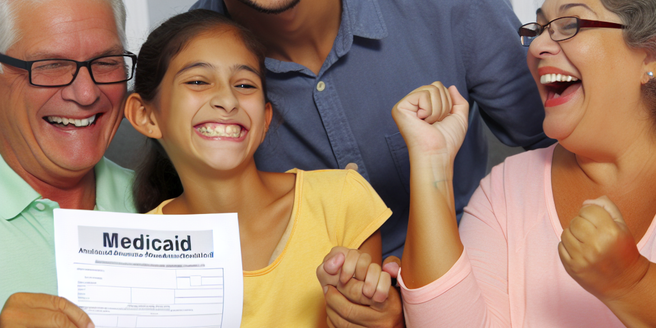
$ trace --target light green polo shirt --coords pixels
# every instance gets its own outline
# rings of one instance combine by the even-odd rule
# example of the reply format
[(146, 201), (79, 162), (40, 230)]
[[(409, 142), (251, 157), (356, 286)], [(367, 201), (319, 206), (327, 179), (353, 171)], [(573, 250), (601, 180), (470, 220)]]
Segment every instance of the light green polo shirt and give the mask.
[[(10, 295), (16, 292), (37, 292), (57, 295), (57, 287), (54, 245), (53, 209), (59, 208), (58, 203), (41, 197), (35, 190), (10, 168), (0, 155), (0, 310)], [(96, 185), (96, 209), (103, 211), (128, 212), (135, 212), (131, 190), (133, 171), (121, 167), (104, 157), (95, 167)]]

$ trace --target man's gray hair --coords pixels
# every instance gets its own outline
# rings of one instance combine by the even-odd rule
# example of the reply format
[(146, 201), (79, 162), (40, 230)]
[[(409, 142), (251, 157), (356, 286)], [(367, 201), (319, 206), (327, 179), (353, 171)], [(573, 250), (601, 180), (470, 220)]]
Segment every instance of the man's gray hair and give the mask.
[[(51, 0), (0, 0), (0, 53), (6, 53), (8, 49), (18, 41), (21, 37), (20, 32), (15, 28), (15, 24), (18, 6), (22, 6), (32, 4), (45, 2)], [(126, 13), (123, 0), (98, 0), (107, 2), (112, 8), (116, 25), (119, 38), (124, 48), (127, 48), (127, 41), (125, 29), (126, 21)], [(0, 73), (2, 73), (2, 66), (0, 63)]]

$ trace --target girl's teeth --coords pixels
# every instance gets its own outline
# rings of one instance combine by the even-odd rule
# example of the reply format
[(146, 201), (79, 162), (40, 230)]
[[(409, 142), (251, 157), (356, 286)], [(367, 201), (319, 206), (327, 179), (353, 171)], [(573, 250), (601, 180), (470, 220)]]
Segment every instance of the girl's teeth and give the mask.
[(240, 135), (242, 130), (241, 126), (237, 125), (214, 125), (213, 127), (209, 126), (203, 126), (198, 129), (199, 132), (205, 136), (212, 137), (227, 137), (238, 138)]

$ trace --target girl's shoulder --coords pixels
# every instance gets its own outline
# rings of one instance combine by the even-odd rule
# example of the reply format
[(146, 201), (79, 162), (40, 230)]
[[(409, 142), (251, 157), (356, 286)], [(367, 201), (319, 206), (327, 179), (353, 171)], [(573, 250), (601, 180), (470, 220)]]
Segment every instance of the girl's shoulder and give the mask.
[(330, 169), (312, 170), (306, 171), (295, 168), (286, 172), (288, 173), (296, 173), (297, 184), (303, 185), (320, 186), (343, 189), (346, 188), (350, 189), (351, 188), (369, 190), (373, 191), (373, 189), (367, 180), (355, 170), (347, 169)]

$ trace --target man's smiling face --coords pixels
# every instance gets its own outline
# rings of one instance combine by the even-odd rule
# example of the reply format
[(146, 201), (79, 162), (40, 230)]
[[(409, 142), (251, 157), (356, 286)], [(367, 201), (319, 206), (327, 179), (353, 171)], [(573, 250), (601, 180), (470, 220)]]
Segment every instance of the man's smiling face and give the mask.
[[(26, 173), (44, 182), (55, 185), (59, 181), (79, 177), (89, 172), (101, 158), (114, 135), (122, 118), (122, 104), (126, 94), (126, 83), (96, 85), (92, 80), (87, 69), (82, 67), (71, 85), (53, 88), (37, 87), (30, 84), (28, 72), (8, 65), (3, 65), (4, 74), (0, 74), (0, 153), (14, 170)], [(105, 1), (71, 0), (61, 0), (30, 5), (19, 5), (15, 25), (19, 40), (7, 50), (6, 55), (26, 61), (52, 58), (85, 61), (104, 55), (121, 55), (123, 51), (111, 6)]]

